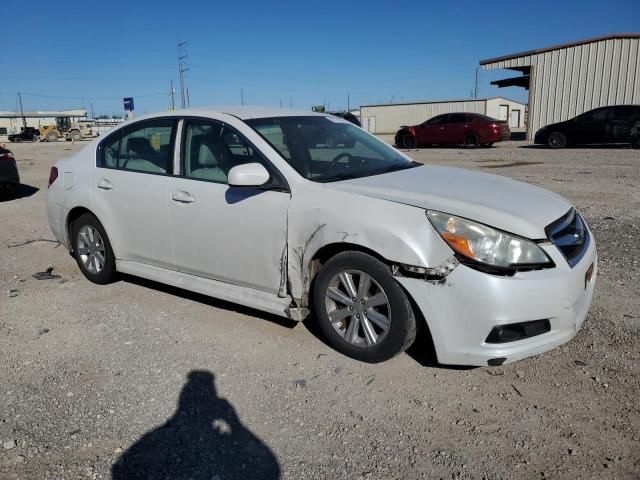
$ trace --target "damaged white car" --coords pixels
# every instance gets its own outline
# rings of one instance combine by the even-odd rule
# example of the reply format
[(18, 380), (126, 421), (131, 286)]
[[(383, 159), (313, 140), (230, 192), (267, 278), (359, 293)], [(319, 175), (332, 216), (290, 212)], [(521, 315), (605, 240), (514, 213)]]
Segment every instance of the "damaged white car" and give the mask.
[(543, 352), (570, 340), (582, 325), (591, 302), (596, 274), (596, 249), (592, 235), (579, 213), (564, 198), (543, 189), (498, 176), (418, 163), (351, 123), (328, 115), (281, 109), (225, 107), (221, 110), (186, 110), (157, 114), (131, 120), (52, 167), (46, 209), (53, 234), (73, 253), (83, 274), (93, 283), (111, 283), (121, 271), (302, 321), (312, 312), (330, 344), (340, 352), (365, 362), (381, 362), (403, 351), (414, 341), (419, 321), (428, 328), (439, 362), (446, 364), (499, 365)]

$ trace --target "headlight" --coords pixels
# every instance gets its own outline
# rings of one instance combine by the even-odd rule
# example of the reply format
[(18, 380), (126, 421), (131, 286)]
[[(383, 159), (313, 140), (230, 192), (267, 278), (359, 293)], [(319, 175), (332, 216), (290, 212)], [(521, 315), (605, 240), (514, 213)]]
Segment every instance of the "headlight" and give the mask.
[(467, 219), (436, 211), (427, 211), (427, 217), (436, 230), (452, 249), (464, 257), (477, 262), (500, 269), (509, 268), (537, 268), (553, 266), (553, 262), (541, 248), (533, 241), (501, 231)]

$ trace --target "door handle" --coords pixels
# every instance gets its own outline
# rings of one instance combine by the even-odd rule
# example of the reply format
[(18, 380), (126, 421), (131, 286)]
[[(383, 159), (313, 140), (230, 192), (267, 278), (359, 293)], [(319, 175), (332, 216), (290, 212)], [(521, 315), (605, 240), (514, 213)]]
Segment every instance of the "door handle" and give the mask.
[(98, 182), (97, 187), (103, 190), (109, 190), (113, 188), (113, 184), (108, 180), (107, 179), (103, 179)]
[(184, 191), (179, 191), (172, 194), (171, 197), (172, 200), (179, 203), (184, 203), (186, 204), (195, 202), (195, 198), (188, 192)]

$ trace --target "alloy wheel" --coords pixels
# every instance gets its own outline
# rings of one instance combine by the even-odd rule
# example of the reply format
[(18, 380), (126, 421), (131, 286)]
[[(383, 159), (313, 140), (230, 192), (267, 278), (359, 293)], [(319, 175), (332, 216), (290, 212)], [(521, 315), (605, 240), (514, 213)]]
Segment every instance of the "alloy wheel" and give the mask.
[(106, 261), (106, 251), (103, 239), (97, 229), (90, 225), (83, 225), (78, 232), (77, 243), (78, 254), (86, 270), (93, 274), (100, 273), (104, 268)]
[(388, 297), (380, 285), (370, 276), (362, 271), (354, 270), (346, 270), (335, 275), (329, 283), (325, 297), (325, 304), (328, 316), (332, 326), (343, 339), (352, 345), (364, 348), (375, 346), (380, 343), (389, 330), (391, 319), (391, 311)]

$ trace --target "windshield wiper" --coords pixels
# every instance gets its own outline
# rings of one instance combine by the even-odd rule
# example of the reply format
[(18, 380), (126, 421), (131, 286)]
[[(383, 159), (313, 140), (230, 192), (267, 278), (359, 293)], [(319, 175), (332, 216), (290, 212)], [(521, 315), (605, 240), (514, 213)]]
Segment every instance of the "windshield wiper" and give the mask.
[(389, 173), (395, 171), (403, 170), (417, 167), (422, 165), (424, 165), (420, 163), (415, 161), (412, 161), (412, 162), (401, 164), (392, 165), (381, 172), (379, 173)]
[(314, 180), (318, 182), (325, 183), (336, 181), (354, 179), (354, 178), (358, 178), (362, 175), (356, 175), (348, 173), (339, 173), (341, 174), (337, 174), (325, 177), (321, 177), (313, 179)]

